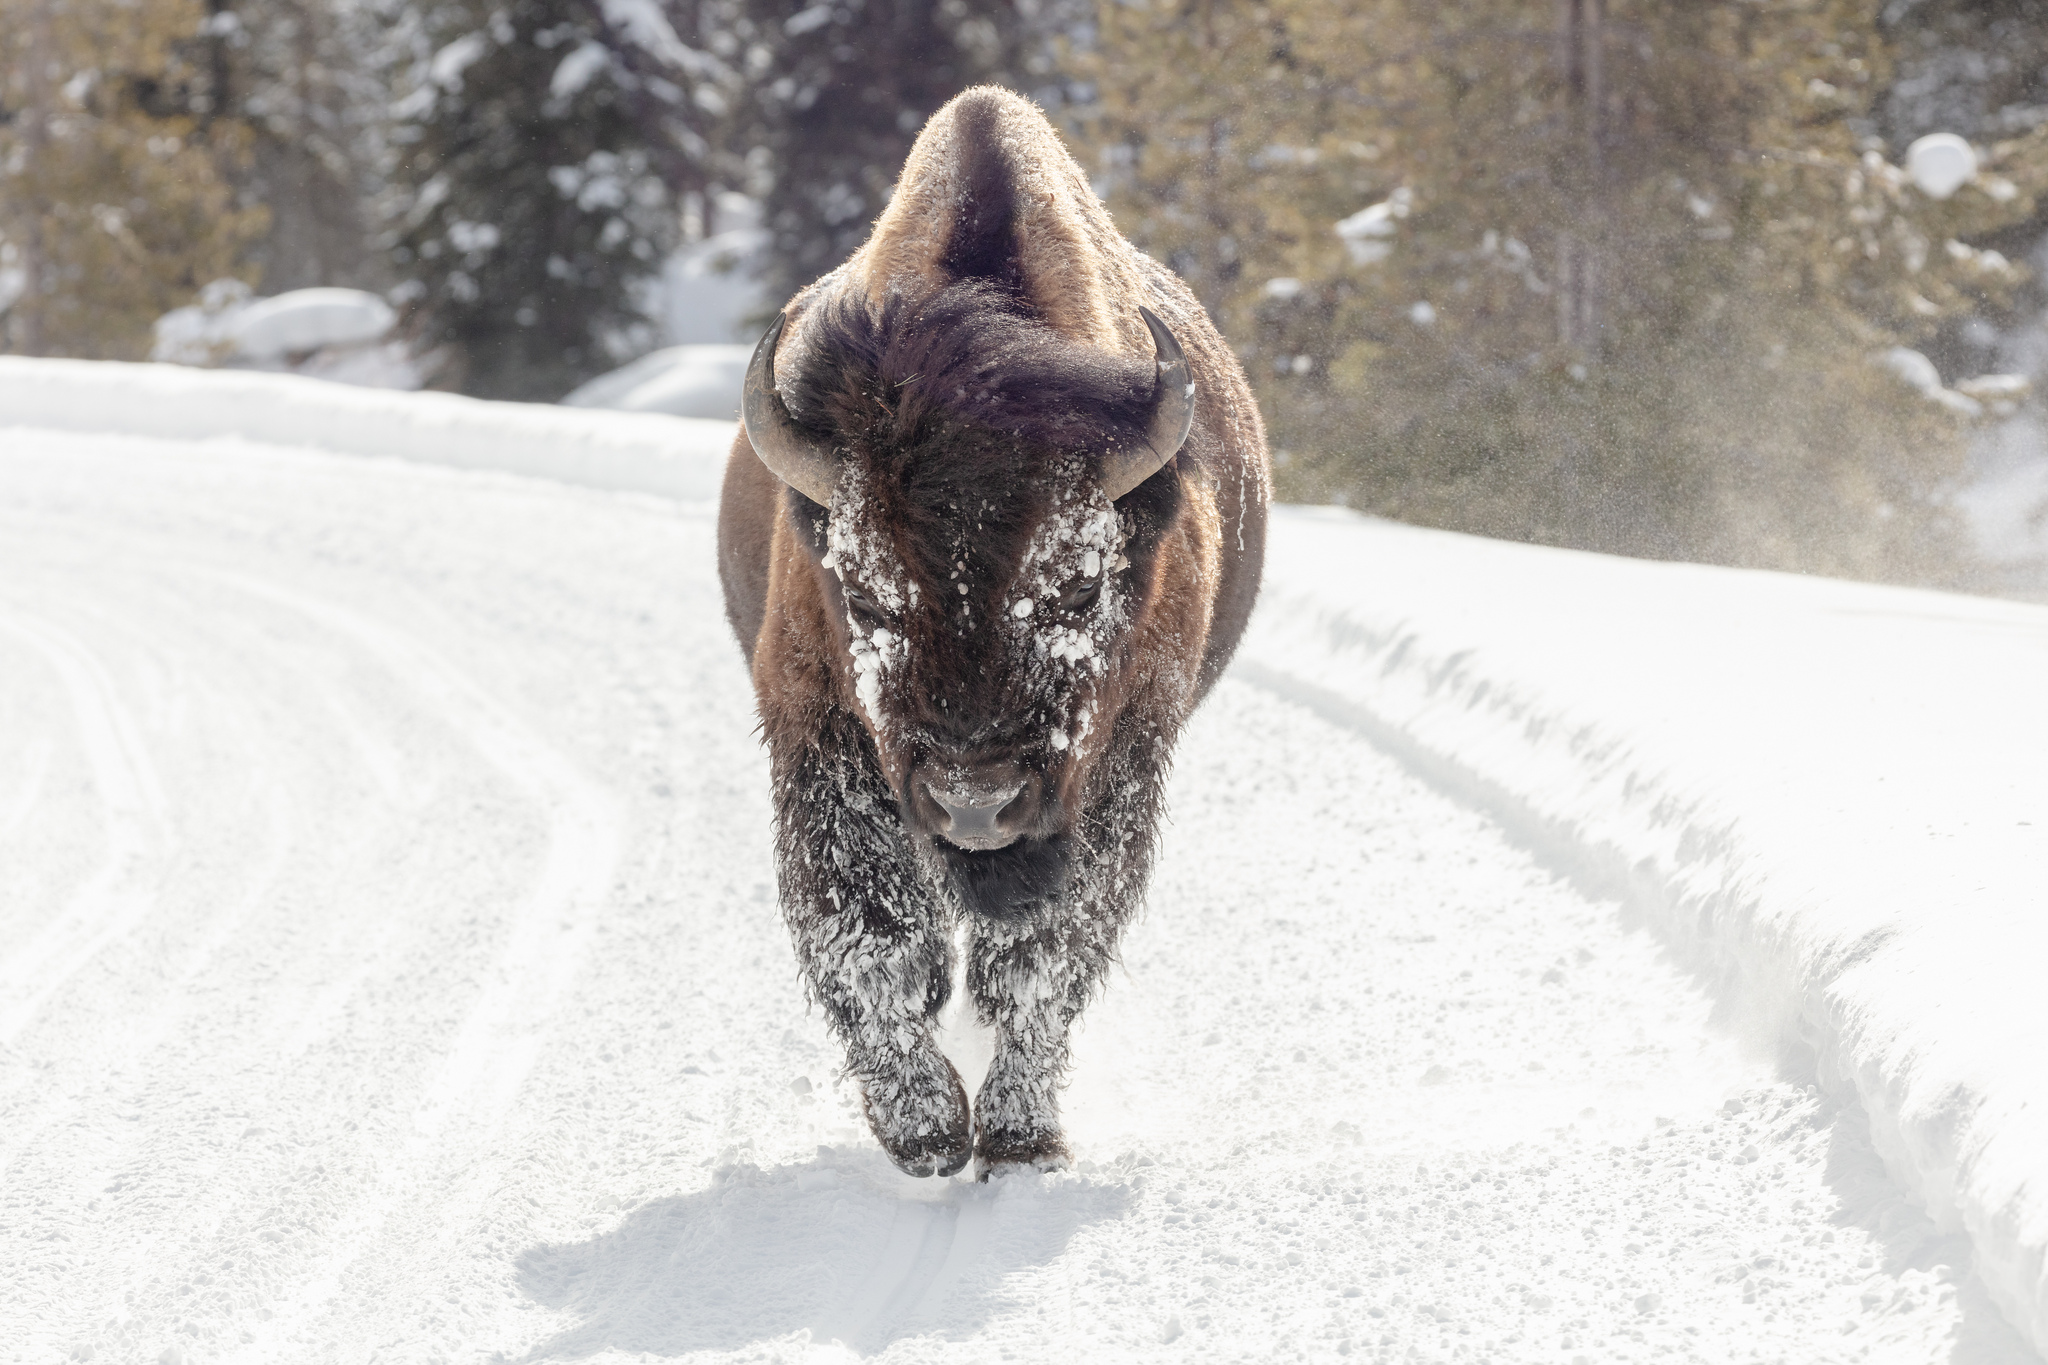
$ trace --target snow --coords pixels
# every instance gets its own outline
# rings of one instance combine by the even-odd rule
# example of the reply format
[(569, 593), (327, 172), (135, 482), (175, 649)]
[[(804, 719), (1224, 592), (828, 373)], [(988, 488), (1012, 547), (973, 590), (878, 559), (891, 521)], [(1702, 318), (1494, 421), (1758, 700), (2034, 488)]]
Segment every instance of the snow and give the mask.
[(717, 62), (708, 55), (690, 47), (679, 38), (663, 9), (655, 0), (601, 0), (600, 7), (606, 23), (615, 28), (628, 40), (662, 62), (693, 75), (715, 74), (718, 69)]
[(1390, 253), (1398, 222), (1410, 213), (1413, 193), (1403, 186), (1397, 189), (1386, 199), (1346, 217), (1334, 225), (1334, 231), (1344, 242), (1352, 263), (1359, 266), (1378, 264)]
[(1904, 347), (1891, 347), (1879, 355), (1879, 364), (1922, 395), (1962, 416), (1973, 418), (1983, 415), (1984, 405), (1979, 399), (1959, 390), (1946, 387), (1932, 361), (1920, 351)]
[(610, 64), (609, 52), (601, 43), (589, 41), (572, 50), (557, 66), (550, 79), (549, 94), (554, 99), (567, 99), (581, 92), (595, 76), (607, 69)]
[(2024, 397), (2032, 388), (2031, 380), (2027, 376), (2015, 374), (1988, 374), (1961, 381), (1956, 386), (1958, 391), (1981, 401), (1992, 402), (2010, 402)]
[(1989, 1292), (2038, 1349), (2048, 1342), (2048, 1072), (2048, 1017), (2037, 969), (2047, 943), (2038, 870), (2048, 862), (2048, 708), (2048, 608), (1922, 592), (1527, 549), (1402, 528), (1290, 513), (1274, 536), (1272, 582), (1248, 652), (1302, 700), (1353, 715), (1594, 886), (1621, 897), (1786, 1068), (1861, 1106), (1889, 1172), (1943, 1228), (1968, 1232)]
[(329, 451), (534, 475), (589, 486), (625, 489), (685, 499), (713, 499), (735, 428), (729, 423), (638, 413), (579, 412), (542, 404), (489, 403), (450, 394), (380, 392), (291, 375), (0, 356), (0, 420), (18, 426), (202, 439), (228, 436), (275, 445), (311, 445)]
[(784, 30), (790, 37), (800, 36), (830, 23), (835, 15), (832, 5), (814, 5), (799, 11), (784, 22)]
[(745, 373), (753, 348), (747, 345), (696, 345), (669, 346), (584, 383), (561, 400), (565, 406), (662, 413), (683, 417), (732, 419), (736, 414)]
[[(667, 340), (674, 343), (733, 344), (757, 336), (774, 309), (755, 275), (770, 233), (757, 225), (723, 230), (677, 251), (664, 265), (655, 312)], [(741, 197), (727, 194), (720, 199), (728, 208)]]
[[(2048, 610), (2002, 602), (1530, 549), (1292, 508), (1277, 513), (1266, 596), (1238, 661), (1182, 742), (1151, 905), (1078, 1039), (1067, 1112), (1076, 1168), (980, 1185), (900, 1177), (869, 1139), (820, 1017), (806, 1012), (772, 891), (766, 764), (715, 582), (712, 499), (730, 423), (347, 390), (285, 376), (8, 359), (0, 370), (0, 1077), (0, 1361), (1097, 1359), (2030, 1360), (2044, 1342), (2041, 921)], [(955, 1013), (949, 1046), (972, 1085), (988, 1055)]]
[(326, 287), (302, 289), (258, 300), (242, 281), (229, 278), (209, 283), (197, 303), (169, 311), (156, 321), (152, 360), (179, 364), (286, 371), (363, 387), (417, 389), (423, 381), (420, 367), (403, 341), (389, 337), (397, 315), (385, 300), (366, 291)]
[(450, 42), (437, 51), (429, 61), (429, 79), (435, 85), (452, 92), (461, 91), (463, 73), (486, 54), (489, 43), (487, 35), (480, 32), (472, 32)]
[(236, 313), (228, 333), (242, 354), (252, 359), (265, 360), (326, 347), (364, 344), (384, 338), (396, 321), (395, 312), (382, 298), (363, 290), (321, 287), (296, 290), (253, 302)]
[(2037, 406), (1982, 430), (1973, 444), (1973, 467), (1970, 480), (1956, 496), (1956, 506), (1966, 516), (1980, 553), (2019, 584), (2039, 592), (2048, 591), (2048, 423)]
[(1905, 164), (1906, 175), (1920, 191), (1937, 200), (1945, 200), (1976, 176), (1978, 169), (1977, 154), (1966, 139), (1951, 133), (1935, 133), (1920, 137), (1908, 146)]

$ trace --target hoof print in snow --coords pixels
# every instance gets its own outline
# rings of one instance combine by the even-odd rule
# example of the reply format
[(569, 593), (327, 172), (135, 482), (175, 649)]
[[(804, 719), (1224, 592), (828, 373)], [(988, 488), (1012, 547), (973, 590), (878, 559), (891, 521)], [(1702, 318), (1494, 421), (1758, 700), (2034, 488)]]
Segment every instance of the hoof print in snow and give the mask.
[(862, 1086), (862, 1107), (872, 1132), (892, 1161), (904, 1173), (917, 1177), (950, 1177), (964, 1168), (972, 1154), (968, 1104), (963, 1084), (949, 1061), (938, 1059), (944, 1069), (943, 1078), (924, 1078), (925, 1085), (897, 1079), (874, 1082)]

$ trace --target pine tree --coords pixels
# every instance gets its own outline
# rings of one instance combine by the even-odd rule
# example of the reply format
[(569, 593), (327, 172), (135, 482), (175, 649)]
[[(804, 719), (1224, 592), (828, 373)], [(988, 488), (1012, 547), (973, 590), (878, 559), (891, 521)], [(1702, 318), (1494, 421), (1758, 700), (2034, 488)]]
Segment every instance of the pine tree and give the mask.
[(595, 0), (451, 0), (398, 27), (410, 60), (409, 86), (393, 136), (397, 189), (391, 257), (418, 341), (438, 350), (441, 383), (478, 396), (547, 400), (648, 347), (653, 339), (641, 295), (679, 234), (676, 195), (702, 184), (700, 120), (724, 68), (707, 53), (684, 43), (669, 20), (653, 9), (620, 5), (618, 22)]
[(248, 255), (269, 294), (319, 284), (380, 288), (389, 283), (382, 258), (373, 248), (373, 197), (388, 97), (369, 59), (377, 44), (378, 16), (356, 0), (209, 0), (203, 65), (209, 74), (211, 122), (232, 120), (242, 128), (250, 152), (234, 178), (241, 196), (269, 210), (268, 229)]
[(227, 177), (248, 151), (236, 127), (208, 120), (210, 89), (206, 70), (194, 60), (206, 17), (195, 0), (0, 0), (0, 216), (0, 347), (21, 353), (136, 359), (148, 353), (154, 319), (187, 301), (207, 282), (242, 271), (245, 249), (265, 228), (263, 210), (240, 204)]
[[(1896, 76), (1873, 112), (1877, 131), (1891, 147), (1905, 147), (1924, 134), (1950, 132), (1989, 149), (2014, 179), (2025, 180), (2034, 169), (2027, 145), (2048, 119), (2048, 6), (2004, 0), (1917, 0), (1885, 7), (1881, 28), (1895, 55)], [(1999, 334), (2048, 310), (2048, 288), (2038, 276), (2015, 295), (2016, 310), (1946, 319), (1937, 336), (1922, 348), (1952, 379), (2000, 365)], [(2048, 232), (2048, 206), (2036, 195), (2036, 212), (1979, 240), (2017, 259), (2031, 257)]]
[(1787, 0), (1671, 6), (1598, 0), (1345, 3), (1283, 0), (1258, 9), (1263, 41), (1217, 45), (1215, 60), (1258, 68), (1236, 82), (1170, 45), (1204, 7), (1189, 0), (1139, 11), (1104, 6), (1101, 119), (1095, 129), (1122, 222), (1171, 251), (1173, 159), (1213, 145), (1222, 203), (1199, 230), (1245, 221), (1219, 313), (1253, 363), (1292, 496), (1328, 497), (1427, 523), (1591, 548), (1927, 580), (1954, 574), (1960, 548), (1940, 501), (1963, 456), (1957, 421), (1871, 364), (1872, 355), (1997, 298), (2018, 276), (2006, 262), (1962, 243), (2030, 211), (2032, 153), (2021, 148), (1953, 199), (1935, 202), (1908, 186), (1874, 137), (1869, 113), (1889, 74), (1874, 0)]
[(777, 301), (844, 260), (864, 241), (923, 122), (952, 96), (974, 84), (990, 82), (1030, 88), (1047, 77), (1048, 34), (1017, 4), (999, 0), (822, 0), (799, 9), (778, 0), (744, 0), (738, 33), (757, 58), (748, 66), (748, 102), (735, 109), (735, 139), (750, 151), (748, 188), (760, 197), (772, 239), (764, 284)]

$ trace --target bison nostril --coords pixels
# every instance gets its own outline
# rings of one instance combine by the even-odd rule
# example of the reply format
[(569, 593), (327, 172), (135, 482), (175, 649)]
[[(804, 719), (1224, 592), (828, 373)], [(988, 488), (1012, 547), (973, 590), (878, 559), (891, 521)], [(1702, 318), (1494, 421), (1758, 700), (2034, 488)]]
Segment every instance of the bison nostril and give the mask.
[(987, 849), (1000, 847), (1012, 841), (1015, 835), (1006, 834), (997, 827), (998, 817), (1014, 803), (1023, 790), (1024, 783), (1020, 782), (1003, 789), (975, 791), (954, 790), (927, 782), (926, 788), (932, 799), (948, 817), (947, 826), (942, 832), (945, 838), (961, 847)]

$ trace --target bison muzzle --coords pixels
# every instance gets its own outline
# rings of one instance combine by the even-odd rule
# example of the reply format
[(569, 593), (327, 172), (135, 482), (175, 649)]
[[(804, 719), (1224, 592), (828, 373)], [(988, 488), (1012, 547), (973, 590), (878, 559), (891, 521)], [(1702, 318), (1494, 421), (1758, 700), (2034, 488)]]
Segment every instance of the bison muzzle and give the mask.
[[(1238, 363), (1186, 286), (1122, 239), (1045, 118), (1027, 100), (987, 87), (964, 93), (929, 120), (867, 245), (791, 301), (756, 349), (723, 492), (718, 546), (728, 614), (750, 660), (772, 769), (780, 898), (809, 993), (842, 1043), (874, 1134), (900, 1169), (920, 1175), (1062, 1164), (1067, 1153), (1057, 1106), (1072, 1024), (1099, 985), (1148, 882), (1165, 775), (1180, 728), (1230, 658), (1257, 591), (1270, 483), (1262, 426)], [(995, 1056), (973, 1105), (933, 1035), (963, 952), (966, 990), (995, 1039)]]

